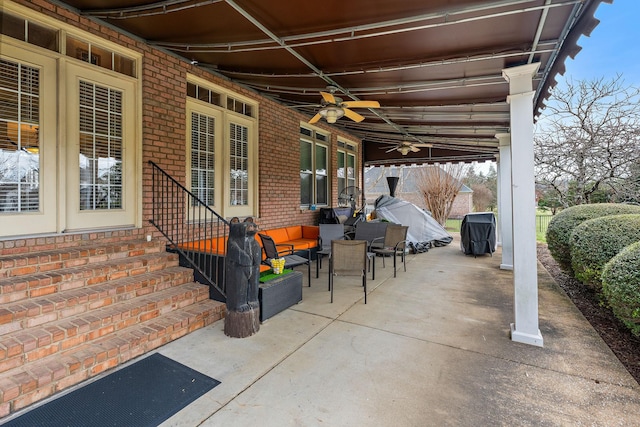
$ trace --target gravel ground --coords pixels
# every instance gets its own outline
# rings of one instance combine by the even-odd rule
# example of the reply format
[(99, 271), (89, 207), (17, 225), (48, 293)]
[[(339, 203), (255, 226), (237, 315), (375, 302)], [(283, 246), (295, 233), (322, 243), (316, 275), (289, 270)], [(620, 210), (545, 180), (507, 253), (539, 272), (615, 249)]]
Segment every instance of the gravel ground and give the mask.
[(538, 243), (538, 259), (603, 339), (634, 378), (640, 383), (640, 337), (635, 336), (619, 321), (615, 318), (611, 310), (601, 303), (600, 295), (580, 283), (561, 269), (550, 254), (546, 244)]

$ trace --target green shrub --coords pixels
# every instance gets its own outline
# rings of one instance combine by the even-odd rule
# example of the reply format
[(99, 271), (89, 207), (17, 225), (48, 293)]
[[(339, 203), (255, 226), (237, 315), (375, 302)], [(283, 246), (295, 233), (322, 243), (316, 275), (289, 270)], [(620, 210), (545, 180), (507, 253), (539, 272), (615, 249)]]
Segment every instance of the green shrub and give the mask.
[(621, 204), (601, 204), (579, 205), (565, 209), (553, 217), (548, 226), (546, 237), (549, 251), (553, 257), (564, 270), (571, 271), (571, 257), (569, 244), (570, 238), (574, 228), (581, 223), (586, 220), (605, 216), (623, 214), (640, 214), (640, 206)]
[(603, 294), (616, 317), (624, 323), (631, 331), (635, 336), (640, 336), (640, 242), (627, 247), (607, 263), (604, 268), (602, 274), (602, 282)]
[(587, 220), (575, 227), (570, 239), (570, 250), (572, 267), (575, 278), (599, 291), (601, 287), (601, 273), (605, 264), (627, 246), (640, 240), (640, 214), (634, 215), (614, 215)]

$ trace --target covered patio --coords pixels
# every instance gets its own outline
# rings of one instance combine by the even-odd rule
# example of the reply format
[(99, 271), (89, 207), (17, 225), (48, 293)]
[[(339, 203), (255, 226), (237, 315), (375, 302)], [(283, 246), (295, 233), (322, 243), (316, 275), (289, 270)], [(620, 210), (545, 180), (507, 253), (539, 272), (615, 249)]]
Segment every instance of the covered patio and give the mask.
[[(511, 326), (512, 340), (543, 347), (543, 337), (538, 324), (538, 299), (535, 275), (535, 201), (533, 143), (533, 121), (556, 84), (556, 75), (564, 73), (564, 60), (579, 53), (578, 38), (589, 34), (598, 22), (594, 15), (602, 0), (577, 1), (539, 0), (462, 0), (454, 2), (330, 2), (310, 8), (292, 7), (289, 1), (271, 1), (268, 8), (255, 1), (157, 2), (146, 4), (123, 0), (108, 6), (92, 0), (66, 0), (83, 15), (96, 18), (139, 37), (155, 47), (166, 50), (201, 69), (234, 81), (311, 118), (310, 124), (326, 122), (361, 139), (360, 175), (365, 165), (461, 162), (497, 160), (499, 177), (499, 229), (504, 250), (501, 268), (513, 271), (514, 301), (515, 308)], [(313, 183), (310, 200), (301, 197), (302, 208), (315, 204)], [(359, 105), (357, 112), (346, 107)]]
[[(194, 404), (198, 417), (217, 407), (220, 418), (257, 384), (299, 357), (307, 369), (289, 368), (315, 382), (334, 372), (317, 350), (341, 345), (323, 334), (363, 328), (400, 341), (364, 335), (366, 345), (356, 350), (372, 357), (377, 378), (366, 389), (404, 390), (393, 386), (396, 377), (422, 379), (411, 394), (401, 394), (395, 405), (419, 394), (435, 405), (439, 393), (437, 372), (457, 385), (443, 405), (465, 406), (478, 392), (489, 405), (493, 389), (502, 394), (503, 382), (531, 368), (542, 375), (561, 372), (562, 391), (554, 391), (556, 378), (538, 383), (523, 375), (523, 382), (543, 400), (561, 392), (558, 400), (576, 401), (569, 382), (581, 377), (597, 397), (603, 384), (612, 390), (610, 416), (634, 412), (615, 399), (638, 386), (607, 371), (595, 381), (590, 374), (603, 365), (585, 337), (560, 321), (562, 312), (573, 313), (570, 304), (548, 304), (546, 283), (538, 283), (534, 225), (533, 119), (545, 102), (565, 59), (578, 53), (577, 39), (598, 24), (593, 14), (604, 0), (506, 0), (362, 1), (295, 4), (289, 1), (221, 0), (112, 1), (80, 0), (3, 1), (0, 57), (8, 76), (5, 80), (0, 150), (14, 156), (29, 156), (39, 198), (24, 206), (7, 202), (0, 226), (0, 252), (11, 266), (19, 256), (48, 261), (42, 252), (87, 246), (109, 251), (135, 245), (154, 249), (174, 240), (155, 225), (155, 213), (163, 211), (180, 232), (184, 224), (193, 224), (206, 236), (208, 221), (181, 213), (187, 197), (155, 198), (152, 169), (157, 165), (177, 186), (190, 187), (224, 227), (232, 217), (255, 217), (263, 229), (318, 224), (320, 206), (335, 207), (342, 188), (362, 184), (365, 165), (487, 161), (498, 160), (500, 181), (499, 210), (502, 252), (490, 259), (466, 260), (454, 245), (424, 255), (429, 265), (413, 261), (413, 270), (395, 280), (377, 279), (367, 307), (358, 302), (360, 290), (336, 292), (336, 304), (327, 304), (324, 279), (307, 289), (302, 304), (265, 323), (265, 332), (247, 341), (221, 341), (219, 325), (159, 351), (179, 354), (197, 369), (226, 368), (226, 372), (211, 372), (233, 386), (212, 391), (205, 410)], [(165, 344), (150, 339), (151, 345), (123, 352), (73, 375), (73, 363), (63, 366), (64, 378), (13, 361), (4, 365), (2, 373), (14, 379), (21, 394), (3, 392), (2, 417)], [(339, 406), (322, 382), (303, 383), (294, 393), (303, 393), (306, 402), (329, 399), (315, 414), (315, 420)], [(505, 400), (516, 415), (540, 413), (530, 400), (514, 401), (522, 389), (514, 387)], [(41, 300), (59, 289), (52, 287), (11, 296), (12, 307)], [(50, 336), (11, 316), (2, 336), (9, 340), (21, 331)], [(416, 356), (436, 348), (435, 356), (415, 365), (429, 370), (397, 372), (382, 369), (420, 361)], [(23, 75), (34, 76), (19, 92), (39, 102), (20, 104), (12, 100)], [(373, 408), (380, 419), (393, 412), (386, 392)], [(364, 359), (347, 346), (336, 357), (351, 361)], [(65, 349), (54, 336), (41, 342), (49, 351)], [(362, 100), (380, 101), (349, 113), (343, 109)], [(113, 155), (116, 163), (105, 173), (89, 173), (89, 164), (98, 172)], [(43, 351), (37, 365), (60, 357)], [(13, 182), (3, 181), (1, 191), (11, 195)], [(542, 346), (544, 333), (550, 347), (540, 350), (520, 345)], [(58, 335), (74, 344), (73, 330)], [(264, 396), (282, 402), (282, 394), (267, 392)], [(9, 355), (31, 362), (23, 350)], [(411, 400), (406, 414), (423, 405)], [(257, 352), (262, 359), (237, 362)], [(440, 252), (459, 257), (438, 260)], [(104, 278), (114, 292), (118, 282)], [(109, 104), (109, 115), (96, 107)], [(83, 342), (71, 349), (81, 355)], [(92, 307), (77, 317), (94, 315)], [(345, 407), (365, 407), (363, 400)], [(405, 339), (410, 341), (407, 351), (400, 350)], [(145, 327), (144, 318), (130, 328)], [(184, 349), (208, 343), (186, 354)], [(31, 112), (22, 118), (22, 104)], [(36, 194), (31, 188), (18, 197)], [(479, 374), (495, 372), (488, 380)], [(160, 264), (165, 255), (152, 256)], [(447, 416), (465, 416), (452, 410)]]
[(160, 353), (221, 381), (220, 385), (167, 421), (163, 425), (191, 425), (338, 426), (371, 425), (417, 426), (470, 425), (634, 425), (640, 423), (640, 387), (539, 263), (540, 328), (545, 337), (545, 348), (510, 342), (508, 325), (513, 309), (512, 273), (500, 270), (500, 251), (493, 256), (469, 257), (460, 252), (458, 234), (453, 242), (445, 247), (435, 248), (426, 253), (409, 256), (406, 274), (400, 270), (395, 280), (390, 267), (378, 269), (365, 306), (358, 278), (338, 278), (333, 305), (326, 289), (326, 272), (304, 289), (303, 301), (266, 321), (256, 335), (241, 340), (224, 336), (222, 320), (159, 349)]

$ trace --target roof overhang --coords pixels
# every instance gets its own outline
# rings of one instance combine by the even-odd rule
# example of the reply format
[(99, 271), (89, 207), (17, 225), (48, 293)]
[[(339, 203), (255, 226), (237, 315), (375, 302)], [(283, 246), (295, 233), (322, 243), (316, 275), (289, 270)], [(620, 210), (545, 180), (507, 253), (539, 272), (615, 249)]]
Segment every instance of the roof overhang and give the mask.
[[(150, 3), (144, 0), (66, 0), (66, 4), (91, 17), (99, 19), (215, 73), (226, 77), (311, 117), (319, 111), (320, 92), (332, 85), (343, 100), (378, 100), (382, 108), (356, 110), (366, 119), (358, 124), (344, 116), (336, 122), (336, 126), (363, 140), (365, 165), (493, 160), (498, 152), (496, 134), (509, 132), (508, 84), (502, 76), (502, 69), (539, 61), (540, 67), (533, 80), (535, 111), (542, 109), (558, 74), (564, 74), (564, 60), (578, 53), (577, 39), (584, 34), (588, 35), (597, 24), (594, 13), (600, 3), (612, 0), (405, 0), (401, 1), (365, 0), (310, 2), (293, 2), (286, 0), (169, 0)], [(418, 144), (419, 151), (410, 151), (405, 155), (395, 148), (404, 142)]]

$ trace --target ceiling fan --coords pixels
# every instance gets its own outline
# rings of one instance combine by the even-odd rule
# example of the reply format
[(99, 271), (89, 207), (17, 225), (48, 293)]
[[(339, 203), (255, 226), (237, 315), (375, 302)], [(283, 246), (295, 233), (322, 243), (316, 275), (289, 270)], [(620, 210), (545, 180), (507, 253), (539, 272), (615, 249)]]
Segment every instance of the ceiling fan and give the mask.
[(380, 106), (379, 101), (344, 101), (340, 98), (334, 95), (337, 88), (333, 86), (328, 86), (327, 88), (330, 92), (320, 92), (323, 99), (320, 105), (321, 109), (309, 122), (311, 124), (318, 122), (323, 116), (329, 124), (335, 123), (341, 116), (345, 116), (356, 122), (360, 122), (365, 119), (363, 116), (351, 110), (350, 108), (379, 108)]
[(386, 153), (388, 153), (395, 150), (399, 151), (402, 155), (406, 155), (410, 152), (416, 152), (420, 151), (420, 147), (426, 147), (430, 148), (434, 145), (430, 143), (412, 143), (408, 141), (403, 141), (395, 146), (387, 150)]

